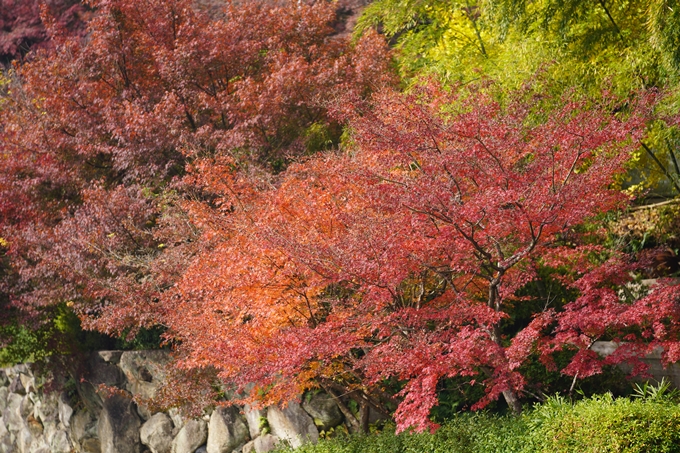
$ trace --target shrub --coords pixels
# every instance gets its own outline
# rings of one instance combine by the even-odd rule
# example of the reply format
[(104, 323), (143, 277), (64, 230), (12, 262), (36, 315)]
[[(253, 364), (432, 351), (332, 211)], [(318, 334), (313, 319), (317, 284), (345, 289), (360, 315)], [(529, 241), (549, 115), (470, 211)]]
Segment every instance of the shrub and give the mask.
[(624, 398), (614, 399), (610, 393), (579, 401), (573, 405), (562, 398), (556, 397), (537, 407), (530, 417), (529, 425), (531, 429), (531, 451), (557, 453), (562, 452), (599, 453), (618, 452), (633, 453), (680, 452), (680, 407), (670, 398), (661, 397), (632, 399)]
[[(377, 434), (344, 436), (322, 440), (316, 445), (306, 445), (294, 452), (298, 453), (491, 453), (518, 453), (522, 451), (523, 439), (526, 435), (527, 429), (524, 417), (509, 416), (505, 417), (496, 416), (485, 413), (476, 413), (472, 414), (460, 414), (449, 421), (433, 434), (425, 433), (404, 433), (396, 435), (393, 427)], [(284, 447), (278, 451), (292, 453), (293, 450)]]
[[(677, 392), (668, 391), (667, 385), (663, 383), (656, 388), (648, 386), (638, 387), (637, 398), (615, 398), (609, 393), (584, 399), (574, 403), (560, 396), (549, 398), (544, 404), (538, 404), (522, 416), (499, 416), (487, 413), (461, 413), (451, 418), (435, 433), (404, 433), (396, 435), (393, 427), (376, 434), (343, 436), (330, 439), (323, 439), (316, 445), (306, 445), (294, 452), (299, 453), (613, 453), (667, 453), (680, 452), (680, 406), (676, 404)], [(293, 453), (292, 449), (280, 447), (278, 453)]]

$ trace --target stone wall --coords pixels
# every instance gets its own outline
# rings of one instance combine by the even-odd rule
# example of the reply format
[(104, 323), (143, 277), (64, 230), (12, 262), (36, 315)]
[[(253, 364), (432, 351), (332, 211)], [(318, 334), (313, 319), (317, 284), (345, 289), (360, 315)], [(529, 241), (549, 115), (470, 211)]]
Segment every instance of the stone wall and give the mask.
[[(178, 411), (151, 413), (148, 409), (133, 402), (132, 397), (150, 398), (164, 381), (164, 366), (169, 359), (164, 351), (100, 351), (89, 356), (78, 379), (72, 383), (70, 392), (48, 392), (28, 364), (0, 370), (0, 453), (232, 453), (269, 452), (278, 442), (285, 441), (294, 447), (319, 440), (319, 430), (328, 430), (343, 423), (343, 417), (332, 399), (323, 393), (306, 395), (302, 404), (292, 403), (285, 408), (271, 407), (261, 410), (244, 407), (219, 407), (198, 420), (183, 418)], [(676, 364), (665, 369), (661, 366), (660, 355), (657, 351), (645, 359), (655, 380), (666, 378), (680, 388), (680, 366)], [(617, 348), (612, 342), (597, 342), (592, 349), (604, 356)], [(101, 384), (118, 391), (102, 390)]]
[[(664, 368), (661, 358), (662, 354), (662, 350), (658, 348), (641, 360), (648, 365), (648, 374), (652, 376), (654, 381), (659, 382), (663, 379), (671, 384), (680, 390), (680, 363), (676, 363)], [(597, 341), (592, 345), (592, 350), (603, 356), (607, 356), (615, 351), (617, 347), (617, 343), (609, 341)], [(629, 373), (633, 367), (623, 364), (619, 366), (625, 373)]]
[[(292, 403), (285, 408), (270, 407), (263, 410), (257, 410), (246, 407), (219, 407), (199, 420), (183, 418), (178, 412), (154, 413), (134, 403), (132, 397), (150, 398), (163, 382), (163, 366), (169, 358), (163, 351), (101, 351), (91, 355), (84, 367), (84, 371), (72, 392), (46, 392), (29, 365), (22, 365), (0, 370), (0, 453), (69, 453), (73, 452), (94, 453), (260, 453), (269, 451), (281, 440), (295, 446), (319, 440), (319, 429), (329, 429), (343, 423), (343, 417), (332, 399), (322, 394), (308, 395), (302, 404)], [(122, 390), (113, 392), (101, 389), (100, 384)]]

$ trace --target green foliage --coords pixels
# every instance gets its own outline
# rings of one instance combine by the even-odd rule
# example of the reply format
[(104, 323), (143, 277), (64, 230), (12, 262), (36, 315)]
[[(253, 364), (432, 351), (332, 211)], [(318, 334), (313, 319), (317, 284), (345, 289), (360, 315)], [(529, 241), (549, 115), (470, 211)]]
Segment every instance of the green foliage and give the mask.
[[(466, 377), (455, 377), (445, 379), (440, 382), (437, 389), (437, 394), (438, 404), (432, 408), (431, 413), (432, 419), (438, 423), (442, 423), (454, 417), (461, 411), (467, 410), (484, 396), (484, 387), (481, 385), (473, 385), (472, 378)], [(494, 401), (486, 408), (490, 410), (496, 410), (501, 401)]]
[(584, 2), (576, 0), (543, 0), (532, 2), (513, 0), (462, 1), (458, 0), (378, 0), (367, 8), (358, 24), (358, 34), (372, 26), (378, 26), (398, 44), (402, 75), (410, 77), (424, 73), (434, 73), (446, 80), (467, 82), (478, 79), (482, 75), (495, 79), (512, 88), (545, 67), (562, 88), (577, 86), (581, 89), (598, 91), (606, 82), (623, 94), (636, 87), (661, 86), (676, 78), (678, 65), (677, 43), (680, 17), (666, 1), (630, 0), (609, 4), (605, 2)]
[(478, 5), (474, 0), (425, 2), (421, 0), (378, 0), (368, 5), (358, 22), (356, 32), (360, 34), (370, 27), (378, 27), (396, 43), (400, 56), (398, 66), (403, 76), (408, 78), (415, 74), (434, 72), (447, 78), (459, 80), (454, 74), (472, 74), (466, 68), (472, 71), (483, 65), (492, 50), (486, 23), (486, 18), (479, 15)]
[(154, 326), (156, 327), (145, 328), (143, 327), (138, 329), (136, 333), (132, 338), (128, 339), (125, 333), (118, 339), (116, 340), (115, 349), (130, 350), (160, 349), (163, 345), (163, 335), (167, 329), (161, 326)]
[(340, 139), (338, 130), (335, 130), (329, 125), (317, 122), (306, 128), (303, 134), (305, 145), (307, 152), (311, 154), (322, 151), (326, 151), (337, 146)]
[(635, 384), (634, 389), (633, 397), (649, 402), (663, 403), (664, 402), (673, 402), (677, 403), (680, 399), (680, 390), (672, 386), (671, 382), (665, 379), (665, 376), (656, 386), (647, 381)]
[[(510, 453), (522, 451), (522, 438), (526, 430), (524, 419), (515, 417), (499, 417), (483, 413), (460, 415), (449, 421), (434, 434), (424, 433), (420, 434), (406, 433), (395, 435), (393, 427), (386, 428), (382, 433), (370, 435), (359, 435), (343, 436), (320, 441), (316, 446), (306, 445), (294, 451), (302, 453), (474, 453), (478, 452), (493, 453)], [(278, 452), (293, 452), (291, 448), (281, 448)]]
[(532, 356), (520, 369), (523, 375), (527, 377), (529, 384), (525, 392), (531, 392), (535, 401), (549, 395), (558, 393), (578, 399), (605, 392), (610, 392), (617, 396), (629, 396), (633, 390), (630, 380), (626, 377), (625, 373), (615, 366), (604, 366), (602, 373), (574, 381), (573, 377), (565, 375), (558, 371), (565, 368), (571, 361), (575, 353), (574, 350), (564, 349), (553, 354), (556, 370), (549, 370), (540, 362), (536, 356)]
[(0, 348), (0, 366), (10, 366), (18, 363), (35, 362), (41, 362), (54, 355), (68, 355), (90, 351), (119, 349), (126, 350), (158, 349), (161, 345), (161, 339), (164, 329), (160, 327), (145, 329), (140, 329), (134, 337), (127, 339), (123, 336), (117, 339), (95, 331), (89, 331), (83, 330), (80, 321), (67, 303), (57, 305), (51, 313), (51, 322), (46, 322), (36, 329), (32, 329), (22, 325), (15, 321), (0, 327), (0, 339), (4, 340)]
[(574, 452), (587, 453), (622, 452), (631, 453), (676, 452), (680, 451), (680, 407), (666, 398), (632, 400), (625, 398), (614, 399), (611, 394), (605, 394), (571, 404), (561, 397), (552, 398), (537, 408), (530, 418), (532, 452)]
[(31, 362), (43, 359), (48, 355), (48, 351), (46, 350), (45, 331), (41, 330), (33, 331), (16, 324), (0, 327), (0, 338), (6, 339), (6, 343), (0, 348), (0, 367), (10, 366), (19, 363)]
[[(378, 27), (396, 44), (401, 75), (411, 84), (432, 75), (450, 84), (466, 84), (487, 78), (492, 80), (507, 90), (515, 89), (537, 75), (550, 82), (550, 90), (580, 96), (594, 96), (607, 89), (620, 97), (623, 106), (631, 92), (654, 87), (676, 93), (680, 65), (680, 12), (674, 3), (666, 0), (627, 0), (619, 1), (541, 0), (530, 2), (522, 0), (378, 0), (368, 6), (358, 23), (357, 35), (372, 27)], [(633, 193), (668, 197), (680, 194), (680, 151), (677, 130), (658, 120), (631, 161), (631, 171), (624, 184)], [(673, 94), (659, 110), (678, 112), (677, 94)]]
[[(523, 416), (497, 416), (485, 412), (458, 414), (446, 422), (437, 432), (420, 434), (406, 433), (395, 435), (393, 426), (373, 435), (353, 435), (321, 440), (317, 445), (307, 445), (295, 451), (299, 453), (521, 453), (590, 453), (619, 452), (670, 453), (680, 451), (680, 407), (674, 402), (674, 392), (669, 392), (666, 382), (657, 386), (643, 385), (639, 391), (644, 394), (643, 398), (614, 398), (609, 393), (572, 403), (568, 399), (558, 396), (552, 397)], [(292, 448), (280, 447), (278, 453), (292, 453)]]
[(271, 430), (269, 424), (267, 417), (261, 416), (258, 420), (258, 427), (261, 433), (261, 435), (269, 434)]

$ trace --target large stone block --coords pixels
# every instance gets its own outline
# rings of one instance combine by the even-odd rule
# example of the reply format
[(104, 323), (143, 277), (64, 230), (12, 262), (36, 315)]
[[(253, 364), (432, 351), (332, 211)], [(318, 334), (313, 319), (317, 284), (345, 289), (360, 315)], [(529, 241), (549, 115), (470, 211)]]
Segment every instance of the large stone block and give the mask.
[(73, 409), (70, 404), (69, 397), (67, 393), (63, 392), (59, 397), (57, 401), (58, 407), (58, 412), (59, 420), (64, 427), (67, 428), (70, 426), (70, 421), (73, 413)]
[(11, 432), (17, 432), (22, 429), (25, 423), (25, 418), (29, 415), (32, 405), (26, 396), (24, 396), (14, 393), (10, 393), (7, 400), (7, 404), (5, 409), (3, 412), (3, 416), (7, 429)]
[(30, 453), (31, 446), (34, 440), (30, 433), (27, 426), (24, 424), (20, 430), (15, 434), (16, 438), (15, 443), (18, 448), (17, 449), (18, 453)]
[(18, 376), (21, 383), (26, 392), (36, 392), (35, 382), (35, 378), (32, 374), (20, 373)]
[(168, 409), (168, 414), (173, 422), (175, 427), (174, 432), (175, 436), (183, 427), (186, 421), (181, 412), (178, 408), (173, 408)]
[(195, 420), (188, 420), (172, 442), (171, 453), (192, 453), (206, 442), (208, 434), (207, 423), (203, 420)]
[(19, 374), (16, 374), (13, 379), (9, 386), (9, 392), (21, 395), (25, 395), (26, 394), (26, 390), (21, 381), (20, 376)]
[(244, 410), (245, 417), (248, 425), (250, 437), (253, 439), (257, 437), (261, 434), (262, 427), (262, 423), (263, 419), (266, 420), (267, 413), (266, 409), (254, 409), (249, 405), (245, 405)]
[(10, 444), (10, 433), (7, 429), (5, 425), (5, 421), (3, 417), (1, 415), (0, 418), (0, 445), (6, 444), (4, 443)]
[(273, 450), (277, 445), (280, 439), (276, 436), (269, 434), (265, 434), (258, 437), (244, 446), (241, 453), (267, 453)]
[(28, 426), (29, 431), (33, 437), (39, 437), (43, 436), (44, 430), (44, 426), (39, 420), (35, 418), (33, 414), (29, 414), (26, 420), (27, 428)]
[(167, 415), (163, 413), (158, 413), (150, 417), (142, 426), (140, 432), (141, 441), (144, 445), (148, 446), (152, 453), (170, 453), (172, 445), (174, 425), (171, 418)]
[(207, 443), (207, 453), (230, 453), (239, 447), (245, 444), (249, 439), (249, 430), (245, 419), (242, 417), (238, 408), (233, 406), (229, 407), (219, 407), (214, 410), (210, 418)]
[(110, 363), (117, 366), (120, 361), (121, 356), (123, 353), (123, 351), (109, 350), (104, 350), (102, 351), (98, 351), (97, 354), (104, 362)]
[(6, 387), (0, 387), (0, 414), (4, 411), (7, 406), (7, 400), (9, 393), (9, 389)]
[(293, 448), (297, 448), (304, 444), (309, 442), (316, 443), (320, 436), (312, 418), (295, 402), (291, 402), (284, 408), (279, 408), (274, 406), (268, 407), (267, 418), (272, 434), (283, 440), (287, 441)]
[(4, 425), (2, 417), (0, 417), (0, 453), (13, 453), (13, 447), (11, 438), (11, 434), (5, 428), (3, 432)]
[(141, 425), (140, 419), (137, 414), (135, 405), (128, 396), (116, 393), (104, 400), (103, 405), (98, 424), (98, 431), (102, 453), (140, 453), (141, 449), (141, 445), (139, 432)]
[[(165, 383), (166, 377), (165, 367), (170, 360), (169, 354), (165, 351), (153, 350), (151, 351), (132, 351), (124, 352), (120, 357), (120, 361), (118, 365), (123, 372), (127, 380), (126, 388), (137, 398), (149, 400), (153, 398), (157, 389)], [(151, 415), (147, 408), (141, 403), (138, 408), (140, 414), (144, 419), (148, 419)]]
[(34, 416), (44, 424), (58, 421), (58, 401), (59, 395), (55, 391), (50, 393), (44, 394), (35, 402), (34, 409)]
[(100, 442), (98, 438), (87, 438), (82, 441), (81, 446), (81, 453), (101, 453), (102, 450)]
[(89, 451), (85, 447), (85, 445), (90, 445), (90, 450), (92, 449), (92, 441), (95, 440), (97, 444), (97, 452), (100, 448), (97, 430), (97, 420), (92, 412), (86, 408), (81, 408), (70, 418), (70, 430), (71, 438), (79, 447), (80, 451)]
[(69, 439), (66, 431), (60, 429), (55, 435), (52, 440), (50, 444), (50, 449), (52, 453), (70, 453), (74, 450)]
[(103, 398), (99, 394), (99, 385), (116, 388), (124, 388), (125, 382), (125, 376), (117, 366), (107, 362), (97, 353), (92, 353), (85, 365), (85, 372), (76, 381), (76, 387), (79, 395), (85, 407), (98, 417), (100, 411), (104, 404)]
[(306, 394), (301, 407), (313, 418), (314, 422), (319, 429), (326, 430), (337, 426), (341, 424), (343, 420), (343, 416), (333, 398), (328, 394), (321, 392)]

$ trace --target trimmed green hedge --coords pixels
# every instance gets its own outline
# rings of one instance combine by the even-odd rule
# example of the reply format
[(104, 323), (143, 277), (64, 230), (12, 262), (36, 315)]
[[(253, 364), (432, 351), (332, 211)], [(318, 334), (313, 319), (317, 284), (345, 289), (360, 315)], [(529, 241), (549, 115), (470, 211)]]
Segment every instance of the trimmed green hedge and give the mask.
[(680, 407), (670, 399), (634, 399), (622, 398), (614, 399), (609, 393), (580, 401), (573, 405), (555, 397), (534, 410), (530, 416), (530, 447), (527, 452), (572, 453), (570, 452), (597, 453), (621, 452), (632, 453), (680, 452)]
[[(669, 397), (631, 399), (625, 398), (614, 399), (610, 394), (585, 399), (574, 403), (555, 397), (527, 412), (521, 417), (492, 415), (487, 413), (461, 414), (446, 423), (434, 434), (394, 434), (394, 429), (387, 429), (380, 434), (347, 436), (321, 440), (317, 445), (307, 445), (294, 452), (299, 453), (607, 453), (611, 452), (640, 453), (680, 453), (680, 406)], [(294, 450), (283, 448), (278, 451), (290, 453)]]

